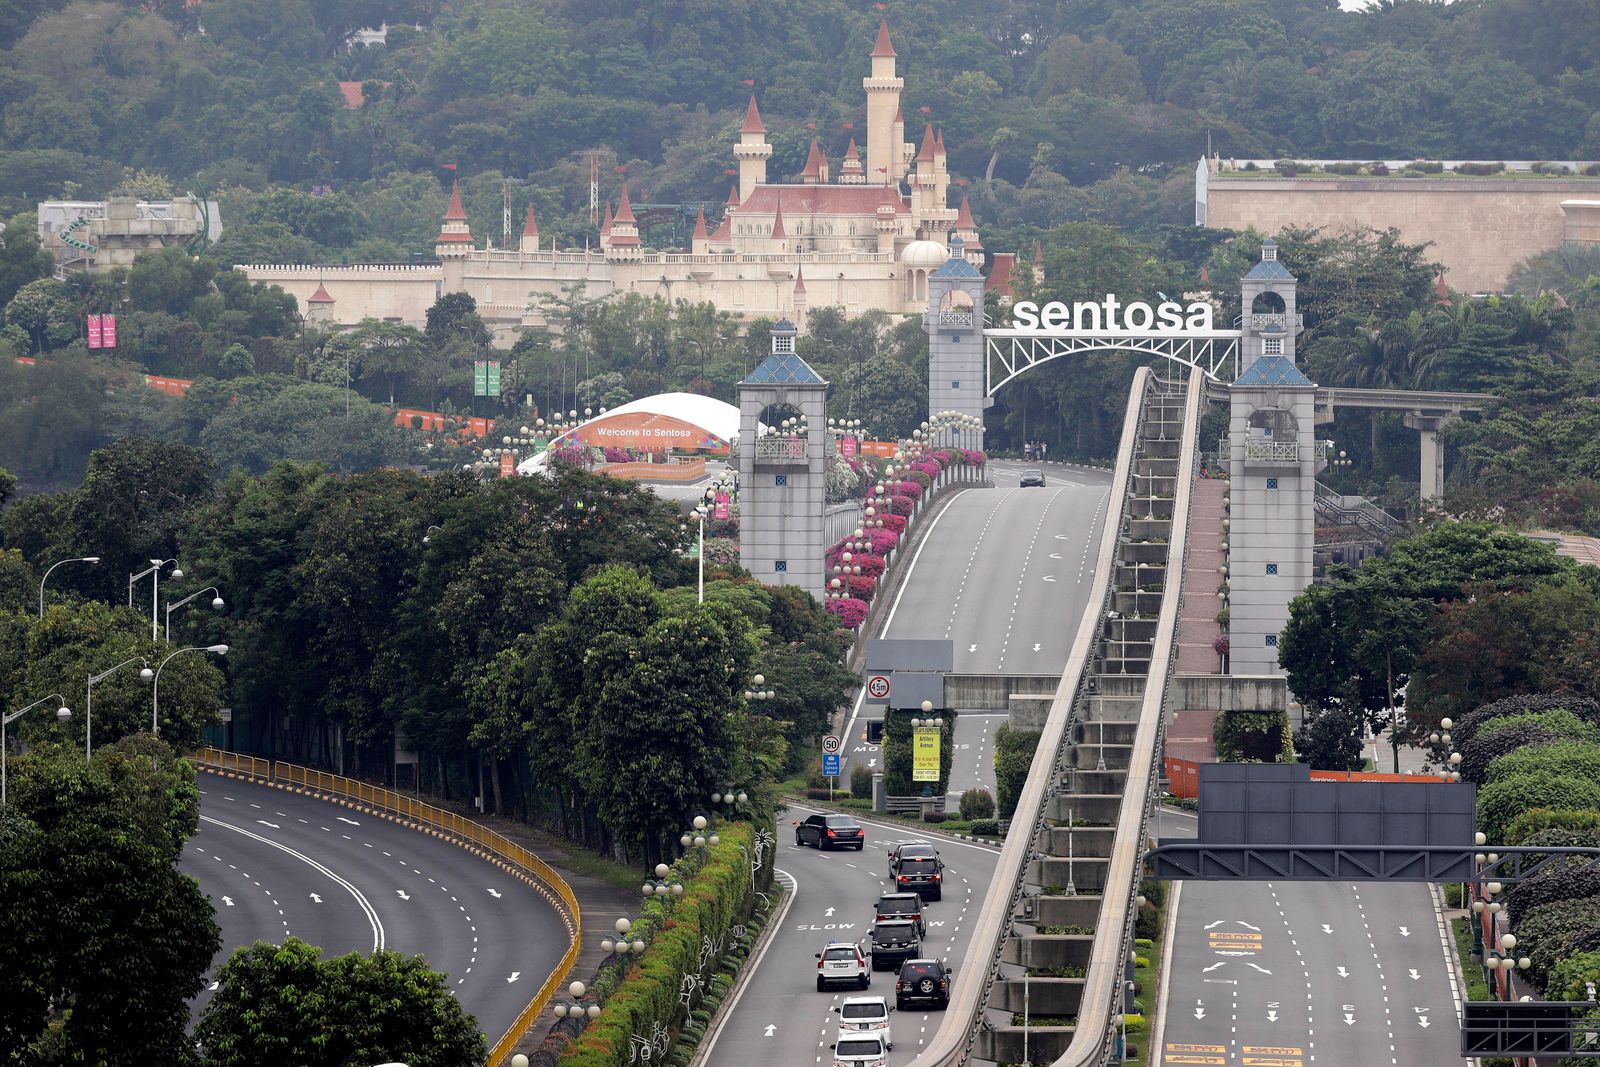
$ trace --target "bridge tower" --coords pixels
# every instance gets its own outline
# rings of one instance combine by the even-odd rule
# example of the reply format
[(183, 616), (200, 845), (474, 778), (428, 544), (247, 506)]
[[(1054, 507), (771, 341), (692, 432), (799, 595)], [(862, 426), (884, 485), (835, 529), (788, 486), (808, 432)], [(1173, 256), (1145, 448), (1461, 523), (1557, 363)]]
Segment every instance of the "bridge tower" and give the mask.
[(981, 423), (985, 409), (993, 403), (985, 394), (985, 346), (982, 332), (985, 278), (965, 257), (964, 241), (958, 234), (951, 237), (948, 260), (928, 276), (929, 305), (923, 321), (929, 340), (929, 416), (949, 411), (976, 417)]
[(770, 354), (738, 387), (740, 418), (738, 465), (740, 493), (740, 563), (758, 580), (769, 585), (797, 585), (821, 600), (825, 592), (825, 518), (824, 473), (829, 442), (826, 431), (825, 400), (828, 384), (794, 351), (797, 332), (794, 323), (781, 319), (772, 329)]
[(1263, 242), (1261, 260), (1242, 279), (1240, 372), (1230, 389), (1229, 468), (1230, 472), (1229, 545), (1230, 671), (1240, 675), (1280, 674), (1277, 645), (1288, 616), (1289, 601), (1312, 582), (1315, 479), (1324, 462), (1315, 439), (1315, 386), (1294, 363), (1301, 318), (1296, 311), (1296, 280), (1278, 260), (1275, 241)]

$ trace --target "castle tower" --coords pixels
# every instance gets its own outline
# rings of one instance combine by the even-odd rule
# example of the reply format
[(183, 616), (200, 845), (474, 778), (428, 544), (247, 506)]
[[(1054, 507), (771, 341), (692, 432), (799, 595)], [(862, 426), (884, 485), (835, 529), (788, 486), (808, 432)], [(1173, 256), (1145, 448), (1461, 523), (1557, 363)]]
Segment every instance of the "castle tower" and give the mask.
[(451, 199), (443, 219), (440, 232), (436, 239), (435, 254), (442, 262), (443, 292), (458, 292), (465, 287), (465, 260), (474, 250), (474, 243), (460, 196), (458, 182), (453, 181)]
[(520, 239), (519, 250), (524, 253), (537, 252), (539, 248), (539, 233), (535, 215), (534, 205), (530, 202), (527, 208), (526, 216)]
[(706, 255), (709, 251), (710, 239), (707, 232), (703, 205), (697, 209), (697, 217), (695, 227), (691, 239), (691, 255)]
[[(824, 596), (825, 538), (824, 473), (829, 443), (825, 427), (825, 401), (828, 385), (795, 351), (796, 328), (792, 322), (780, 319), (771, 331), (771, 354), (738, 387), (740, 418), (738, 457), (741, 517), (740, 562), (757, 580), (770, 585), (796, 585), (820, 599)], [(775, 431), (783, 419), (802, 416), (809, 432), (759, 434), (763, 424)]]
[(1315, 386), (1295, 364), (1295, 336), (1299, 331), (1295, 302), (1296, 280), (1276, 258), (1277, 247), (1271, 240), (1263, 243), (1261, 259), (1242, 279), (1241, 372), (1230, 388), (1230, 549), (1229, 553), (1230, 671), (1235, 674), (1280, 675), (1277, 643), (1289, 616), (1289, 602), (1312, 582), (1315, 478), (1323, 459), (1315, 441)]
[(886, 176), (875, 170), (869, 170), (869, 182), (882, 182), (887, 181), (897, 183), (907, 175), (909, 168), (909, 160), (913, 157), (914, 147), (905, 141), (905, 124), (902, 110), (897, 107), (892, 122), (892, 138), (893, 144), (889, 174)]
[(950, 179), (947, 166), (947, 156), (941, 130), (935, 132), (934, 153), (934, 170), (935, 186), (933, 197), (936, 209), (947, 209)]
[(775, 208), (774, 220), (771, 235), (774, 251), (780, 253), (787, 251), (787, 237), (782, 215), (781, 202)]
[(884, 185), (875, 214), (874, 228), (877, 239), (877, 251), (881, 253), (893, 253), (895, 249), (895, 241), (899, 228), (898, 216), (900, 211), (899, 196), (892, 186)]
[(967, 262), (981, 270), (983, 263), (983, 248), (971, 214), (969, 198), (963, 197), (959, 210), (954, 233), (963, 245)]
[(613, 220), (612, 205), (609, 199), (606, 203), (604, 216), (599, 234), (600, 249), (604, 250), (609, 246)]
[(846, 149), (844, 157), (841, 163), (839, 184), (861, 184), (865, 183), (866, 178), (856, 141), (852, 137)]
[(809, 307), (808, 298), (803, 275), (803, 268), (797, 266), (796, 277), (792, 294), (794, 319), (797, 324), (797, 332), (804, 333)]
[(752, 94), (748, 105), (745, 119), (740, 131), (740, 141), (733, 150), (739, 168), (739, 199), (741, 203), (748, 200), (755, 187), (767, 181), (766, 169), (767, 161), (772, 155), (772, 149), (765, 139), (765, 128), (761, 119), (754, 94)]
[(817, 138), (812, 138), (807, 160), (801, 175), (802, 184), (826, 184), (829, 179), (829, 170), (826, 155), (821, 151)]
[(977, 268), (967, 261), (959, 233), (951, 242), (948, 260), (928, 276), (928, 308), (923, 320), (929, 339), (929, 415), (952, 411), (981, 418), (992, 401), (985, 397), (985, 350), (982, 328), (985, 280)]
[(319, 281), (317, 289), (306, 301), (306, 320), (310, 323), (325, 323), (333, 321), (335, 300), (327, 291), (324, 285)]
[(926, 127), (916, 161), (916, 172), (912, 179), (912, 210), (918, 226), (930, 219), (937, 205), (933, 202), (936, 187), (935, 166), (935, 139), (932, 124), (928, 123)]
[(638, 260), (643, 254), (636, 220), (631, 208), (627, 183), (623, 182), (617, 209), (611, 220), (607, 256), (608, 260)]
[[(867, 101), (867, 181), (873, 183), (894, 181), (899, 178), (900, 143), (903, 139), (903, 121), (900, 117), (900, 98), (904, 80), (896, 75), (896, 54), (890, 41), (886, 18), (881, 21), (876, 43), (871, 55), (870, 75), (863, 80)], [(896, 122), (902, 123), (901, 128), (896, 128)]]

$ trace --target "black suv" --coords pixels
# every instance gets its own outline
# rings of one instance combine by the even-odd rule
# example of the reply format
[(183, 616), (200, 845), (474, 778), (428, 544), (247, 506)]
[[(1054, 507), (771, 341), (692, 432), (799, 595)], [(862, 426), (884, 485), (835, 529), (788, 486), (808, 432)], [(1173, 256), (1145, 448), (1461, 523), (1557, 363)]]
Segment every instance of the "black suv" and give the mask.
[(931, 844), (923, 842), (902, 842), (891, 847), (888, 853), (890, 877), (894, 877), (899, 871), (900, 864), (907, 860), (940, 857), (937, 849)]
[(871, 933), (872, 970), (895, 970), (907, 960), (919, 957), (921, 950), (918, 923), (914, 920), (887, 920), (874, 923)]
[(858, 852), (864, 849), (864, 830), (851, 816), (831, 814), (816, 814), (796, 825), (796, 846), (810, 845), (820, 850), (837, 847), (854, 847)]
[(904, 859), (900, 862), (895, 879), (896, 888), (903, 892), (914, 892), (929, 900), (942, 900), (942, 882), (943, 864), (936, 856), (931, 858)]
[(898, 920), (909, 920), (915, 922), (919, 936), (925, 936), (926, 931), (923, 913), (922, 899), (919, 894), (908, 892), (897, 892), (880, 895), (876, 905), (875, 921)]
[(947, 1008), (949, 1001), (950, 983), (953, 973), (939, 959), (909, 959), (901, 967), (896, 986), (896, 1007), (903, 1011), (909, 1004), (923, 1004), (941, 1009)]

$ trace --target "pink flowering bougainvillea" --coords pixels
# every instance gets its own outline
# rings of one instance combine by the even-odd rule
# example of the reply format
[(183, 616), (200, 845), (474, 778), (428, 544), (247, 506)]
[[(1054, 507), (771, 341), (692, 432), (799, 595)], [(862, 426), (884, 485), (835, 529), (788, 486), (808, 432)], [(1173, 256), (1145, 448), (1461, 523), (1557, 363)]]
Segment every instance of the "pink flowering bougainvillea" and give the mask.
[(891, 498), (890, 505), (891, 511), (898, 516), (910, 516), (915, 509), (915, 501), (908, 496), (898, 495)]
[(882, 520), (884, 530), (898, 535), (903, 533), (907, 524), (906, 518), (901, 515), (890, 513), (879, 512), (878, 518)]
[(888, 529), (886, 519), (886, 527), (882, 529), (873, 529), (869, 535), (873, 548), (873, 552), (880, 556), (885, 554), (897, 546), (900, 538), (899, 532)]
[(837, 618), (842, 626), (852, 629), (860, 626), (867, 616), (868, 606), (865, 601), (851, 598), (838, 599), (834, 598), (827, 601), (826, 610)]
[(851, 575), (848, 580), (848, 590), (853, 598), (868, 602), (872, 597), (876, 588), (876, 579), (862, 575)]

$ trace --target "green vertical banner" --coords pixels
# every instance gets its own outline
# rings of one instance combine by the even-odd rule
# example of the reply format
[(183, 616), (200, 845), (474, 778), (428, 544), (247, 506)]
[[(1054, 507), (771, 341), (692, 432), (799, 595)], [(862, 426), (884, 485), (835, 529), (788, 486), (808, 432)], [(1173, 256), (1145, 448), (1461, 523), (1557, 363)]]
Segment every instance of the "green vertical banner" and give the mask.
[(474, 361), (474, 396), (487, 396), (487, 361)]
[(486, 391), (484, 395), (491, 397), (501, 397), (501, 364), (498, 360), (487, 361), (486, 370)]

